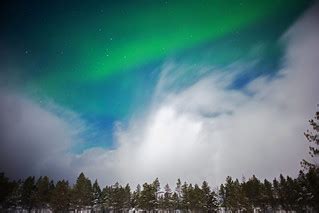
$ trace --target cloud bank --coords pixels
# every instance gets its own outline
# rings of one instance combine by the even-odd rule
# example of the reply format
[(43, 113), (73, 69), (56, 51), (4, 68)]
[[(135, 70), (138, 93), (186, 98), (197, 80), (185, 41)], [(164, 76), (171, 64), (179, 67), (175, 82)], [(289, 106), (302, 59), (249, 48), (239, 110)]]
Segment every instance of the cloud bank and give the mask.
[[(236, 64), (227, 68), (229, 72), (213, 71), (192, 85), (180, 90), (172, 92), (168, 88), (177, 80), (184, 67), (173, 62), (164, 65), (149, 111), (133, 118), (125, 128), (118, 122), (114, 135), (117, 145), (115, 149), (92, 148), (81, 154), (73, 154), (68, 150), (75, 142), (84, 124), (75, 114), (66, 119), (16, 93), (1, 90), (0, 101), (1, 168), (11, 176), (15, 177), (32, 174), (48, 174), (54, 177), (74, 179), (78, 172), (82, 171), (92, 178), (98, 178), (104, 185), (117, 181), (135, 184), (150, 181), (157, 177), (164, 183), (174, 183), (178, 177), (185, 181), (198, 182), (206, 180), (213, 184), (220, 184), (227, 175), (239, 178), (255, 174), (261, 178), (273, 178), (281, 173), (295, 176), (300, 168), (299, 163), (301, 159), (307, 157), (307, 143), (302, 133), (308, 128), (307, 120), (313, 116), (319, 99), (319, 69), (319, 31), (318, 27), (319, 13), (319, 6), (316, 5), (297, 21), (281, 39), (287, 46), (281, 69), (274, 77), (264, 76), (257, 78), (240, 90), (231, 89), (231, 84), (242, 67)], [(203, 67), (197, 71), (204, 72), (213, 68)]]

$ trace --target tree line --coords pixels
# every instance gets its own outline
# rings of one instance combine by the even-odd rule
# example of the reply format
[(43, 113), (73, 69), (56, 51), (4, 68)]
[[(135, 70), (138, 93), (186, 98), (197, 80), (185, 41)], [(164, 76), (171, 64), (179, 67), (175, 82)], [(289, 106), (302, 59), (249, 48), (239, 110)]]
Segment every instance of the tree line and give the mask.
[(262, 211), (268, 211), (281, 210), (302, 212), (307, 211), (319, 212), (319, 168), (311, 168), (306, 172), (300, 171), (299, 176), (295, 178), (280, 176), (271, 181), (265, 180), (261, 181), (255, 175), (247, 180), (243, 179), (240, 181), (227, 176), (225, 182), (213, 190), (205, 180), (201, 185), (184, 182), (178, 179), (174, 190), (167, 183), (162, 190), (159, 180), (155, 179), (152, 183), (145, 183), (141, 186), (138, 184), (135, 190), (131, 190), (129, 183), (123, 186), (118, 183), (105, 187), (101, 189), (96, 179), (93, 184), (82, 172), (77, 179), (75, 184), (71, 186), (68, 181), (64, 180), (57, 181), (56, 183), (47, 176), (41, 177), (36, 180), (35, 177), (29, 177), (23, 180), (13, 181), (9, 180), (2, 172), (0, 175), (0, 204), (2, 210), (10, 210), (25, 209), (29, 211), (36, 209), (51, 209), (55, 212), (64, 212), (72, 210), (91, 209), (96, 211), (105, 212), (112, 210), (115, 212), (124, 212), (134, 208), (148, 211), (155, 210), (165, 210), (170, 212), (174, 210), (201, 212), (216, 212), (221, 206), (227, 210), (252, 212), (256, 208)]

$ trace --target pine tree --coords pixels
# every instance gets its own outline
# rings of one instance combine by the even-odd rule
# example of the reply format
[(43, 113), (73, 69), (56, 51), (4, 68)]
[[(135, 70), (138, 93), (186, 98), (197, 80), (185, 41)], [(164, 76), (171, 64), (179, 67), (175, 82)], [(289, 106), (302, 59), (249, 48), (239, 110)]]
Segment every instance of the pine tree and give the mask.
[(181, 209), (180, 200), (179, 196), (178, 196), (177, 192), (174, 192), (172, 196), (172, 206), (173, 210), (176, 210)]
[(16, 181), (14, 181), (12, 182), (13, 186), (11, 193), (8, 195), (5, 201), (4, 207), (7, 208), (11, 207), (14, 208), (22, 206), (21, 197), (22, 199), (22, 188), (23, 182), (20, 180)]
[(131, 203), (131, 207), (137, 209), (135, 208), (139, 208), (139, 207), (141, 192), (141, 186), (138, 184), (135, 191), (132, 194)]
[(22, 207), (28, 210), (28, 212), (32, 212), (31, 211), (35, 206), (36, 202), (35, 195), (36, 190), (35, 183), (35, 177), (31, 177), (31, 176), (24, 181), (22, 185), (21, 200)]
[(182, 188), (181, 189), (182, 186), (181, 181), (178, 177), (177, 183), (176, 181), (176, 186), (175, 190), (179, 198), (181, 198), (181, 194), (182, 190), (181, 192)]
[(5, 208), (7, 208), (14, 204), (12, 204), (10, 199), (12, 194), (16, 187), (16, 182), (12, 182), (3, 174), (5, 173), (0, 173), (0, 211), (2, 207)]
[(92, 194), (93, 198), (93, 201), (92, 202), (93, 206), (97, 207), (97, 206), (101, 205), (102, 201), (102, 192), (99, 185), (97, 180), (96, 179), (92, 187), (92, 191), (93, 195)]
[(273, 192), (275, 207), (276, 209), (279, 208), (280, 204), (281, 200), (280, 202), (280, 197), (279, 192), (280, 194), (279, 184), (278, 180), (275, 178), (273, 181)]
[(237, 211), (245, 210), (246, 211), (251, 211), (252, 209), (249, 203), (248, 199), (245, 195), (245, 193), (243, 189), (243, 184), (240, 184), (237, 178), (234, 182), (230, 176), (229, 175), (226, 179), (226, 183), (224, 185), (224, 205), (226, 208), (226, 210)]
[(91, 206), (93, 198), (92, 187), (91, 181), (87, 178), (85, 176), (83, 173), (81, 173), (78, 178), (74, 187), (72, 191), (72, 198), (74, 205), (75, 208), (79, 210), (84, 208), (87, 206)]
[(243, 183), (242, 186), (246, 197), (247, 197), (249, 205), (255, 207), (260, 207), (261, 205), (261, 194), (262, 186), (259, 180), (253, 175), (248, 181)]
[(204, 196), (203, 192), (200, 187), (196, 184), (195, 183), (194, 188), (193, 188), (190, 187), (191, 200), (190, 198), (191, 207), (196, 211), (203, 211), (204, 207)]
[(269, 182), (266, 178), (264, 181), (263, 198), (263, 202), (265, 207), (269, 207), (274, 210), (275, 208), (275, 203), (273, 190), (271, 182)]
[(111, 209), (112, 209), (116, 212), (118, 212), (123, 208), (124, 204), (124, 197), (123, 199), (124, 194), (122, 192), (123, 190), (121, 185), (117, 182), (112, 186), (111, 185), (110, 192), (110, 201), (109, 205)]
[(305, 173), (303, 172), (305, 171), (300, 170), (299, 173), (297, 180), (298, 185), (299, 189), (298, 194), (298, 200), (297, 200), (300, 211), (302, 211), (306, 209), (309, 202), (310, 198), (308, 191), (308, 185)]
[(70, 208), (71, 196), (71, 189), (70, 189), (68, 181), (62, 180), (63, 181), (58, 181), (52, 193), (52, 195), (50, 201), (50, 205), (54, 211), (55, 212), (68, 212), (69, 208)]
[(194, 190), (194, 186), (191, 184), (189, 184), (187, 190), (187, 209), (191, 210), (191, 211), (197, 208), (196, 198), (195, 197)]
[(304, 134), (309, 143), (310, 143), (309, 148), (309, 155), (312, 157), (313, 161), (314, 162), (310, 162), (304, 159), (301, 163), (303, 167), (307, 168), (305, 169), (313, 168), (317, 168), (318, 170), (319, 164), (318, 166), (319, 148), (319, 112), (318, 110), (315, 114), (314, 118), (309, 120), (309, 123), (311, 127), (311, 129), (308, 129)]
[(313, 207), (315, 212), (319, 212), (319, 169), (317, 168), (310, 168), (307, 174), (306, 175), (306, 179), (308, 187), (309, 198), (308, 202), (311, 207)]
[(152, 185), (154, 189), (155, 193), (155, 198), (156, 198), (154, 202), (155, 202), (154, 204), (154, 208), (157, 209), (159, 205), (159, 203), (158, 199), (157, 199), (161, 188), (160, 186), (160, 182), (158, 178), (157, 178), (153, 181)]
[(287, 186), (285, 177), (284, 177), (281, 173), (279, 177), (278, 198), (279, 204), (284, 210), (288, 210), (287, 193)]
[(170, 210), (172, 207), (172, 192), (168, 184), (166, 184), (164, 188), (164, 193), (163, 208), (169, 211), (170, 211)]
[(143, 189), (141, 192), (140, 200), (139, 205), (141, 209), (144, 209), (149, 211), (155, 209), (157, 205), (157, 190), (156, 185), (152, 184), (144, 183), (143, 185)]
[(203, 195), (203, 210), (206, 212), (212, 212), (216, 210), (217, 206), (217, 200), (215, 192), (211, 190), (207, 182), (205, 180), (202, 184), (201, 188)]
[(126, 184), (126, 186), (124, 188), (124, 207), (125, 209), (129, 209), (131, 206), (131, 189), (129, 185), (130, 184)]
[(35, 195), (36, 203), (36, 207), (40, 209), (47, 208), (50, 200), (51, 193), (52, 193), (51, 191), (49, 178), (46, 176), (39, 178), (36, 184), (36, 190)]
[(190, 207), (190, 201), (189, 188), (187, 183), (185, 181), (184, 183), (181, 187), (181, 192), (182, 204), (181, 206), (183, 210), (188, 211)]
[(102, 203), (103, 209), (107, 209), (110, 208), (111, 204), (110, 206), (111, 200), (111, 187), (107, 186), (105, 186), (102, 191)]
[(201, 187), (202, 193), (202, 207), (205, 212), (210, 212), (211, 208), (210, 205), (211, 207), (211, 191), (209, 186), (207, 182), (205, 181), (204, 180)]
[(244, 190), (243, 189), (243, 184), (240, 184), (238, 179), (237, 178), (234, 182), (234, 186), (235, 204), (235, 209), (237, 210), (251, 212), (253, 211), (252, 206), (249, 201), (249, 200), (246, 195)]
[(229, 175), (226, 179), (226, 182), (224, 186), (224, 195), (225, 197), (224, 204), (226, 208), (226, 210), (230, 210), (233, 211), (237, 210), (237, 204), (236, 193), (234, 183), (231, 177)]
[(227, 201), (226, 194), (226, 190), (224, 184), (221, 184), (219, 188), (218, 196), (219, 198), (219, 203), (221, 207), (225, 207), (226, 209), (226, 199)]
[(172, 196), (172, 206), (175, 210), (180, 209), (181, 209), (181, 201), (182, 197), (181, 192), (182, 194), (181, 190), (183, 189), (181, 189), (182, 183), (181, 185), (181, 181), (178, 177), (178, 179), (176, 183), (175, 191)]

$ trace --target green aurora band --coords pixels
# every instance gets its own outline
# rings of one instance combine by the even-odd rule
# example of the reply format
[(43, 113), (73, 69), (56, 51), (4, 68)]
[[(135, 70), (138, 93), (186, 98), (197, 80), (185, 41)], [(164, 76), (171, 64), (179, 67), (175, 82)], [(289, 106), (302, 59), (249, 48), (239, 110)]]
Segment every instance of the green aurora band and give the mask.
[(70, 19), (57, 24), (63, 29), (58, 30), (59, 35), (51, 41), (52, 45), (60, 45), (64, 41), (70, 41), (73, 52), (72, 55), (76, 55), (75, 60), (81, 60), (81, 68), (74, 72), (64, 70), (61, 75), (71, 79), (75, 77), (85, 81), (106, 78), (119, 72), (124, 72), (167, 56), (209, 41), (220, 38), (228, 34), (277, 16), (284, 11), (294, 12), (305, 6), (307, 2), (297, 1), (255, 1), (251, 0), (245, 1), (228, 1), (217, 0), (213, 1), (179, 1), (175, 2), (147, 1), (134, 4), (128, 3), (121, 5), (115, 5), (111, 8), (99, 11), (98, 15), (89, 13), (85, 15), (80, 13), (74, 17), (67, 16), (62, 19)]
[[(274, 67), (280, 59), (281, 48), (278, 44), (278, 39), (300, 14), (310, 5), (311, 1), (251, 0), (240, 1), (234, 0), (229, 1), (219, 0), (178, 1), (146, 1), (122, 1), (118, 2), (100, 1), (82, 3), (58, 1), (53, 4), (39, 2), (31, 6), (27, 3), (20, 8), (23, 14), (8, 21), (9, 25), (3, 28), (6, 36), (5, 42), (16, 49), (15, 57), (9, 56), (6, 63), (15, 63), (19, 60), (18, 69), (24, 69), (24, 74), (18, 72), (17, 76), (25, 76), (25, 82), (21, 87), (36, 98), (49, 97), (61, 106), (69, 108), (85, 116), (89, 115), (95, 119), (105, 119), (111, 122), (120, 119), (125, 119), (142, 106), (146, 106), (158, 78), (160, 65), (167, 59), (173, 58), (191, 64), (208, 64), (219, 67), (226, 66), (238, 60), (253, 60), (257, 58), (265, 58), (262, 65), (270, 69), (262, 71), (255, 70), (254, 76), (276, 71)], [(6, 13), (10, 20), (16, 13), (16, 8), (7, 8)], [(189, 74), (190, 81), (193, 75), (191, 70)]]

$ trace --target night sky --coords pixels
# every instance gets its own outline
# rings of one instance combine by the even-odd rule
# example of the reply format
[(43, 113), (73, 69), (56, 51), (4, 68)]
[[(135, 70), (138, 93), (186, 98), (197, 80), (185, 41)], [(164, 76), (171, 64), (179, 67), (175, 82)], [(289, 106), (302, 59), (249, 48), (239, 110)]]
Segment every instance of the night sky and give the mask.
[(172, 182), (178, 177), (196, 182), (205, 179), (217, 184), (228, 175), (248, 176), (254, 173), (263, 178), (276, 176), (281, 172), (292, 175), (296, 174), (300, 160), (307, 155), (307, 146), (303, 134), (319, 100), (315, 79), (319, 79), (318, 69), (319, 61), (318, 5), (313, 1), (248, 0), (244, 1), (201, 0), (194, 1), (27, 1), (2, 1), (0, 13), (0, 169), (14, 179), (31, 175), (50, 175), (54, 177), (74, 179), (79, 171), (84, 171), (89, 177), (101, 179), (101, 183), (110, 183), (115, 180), (135, 183), (158, 177), (167, 182)]

